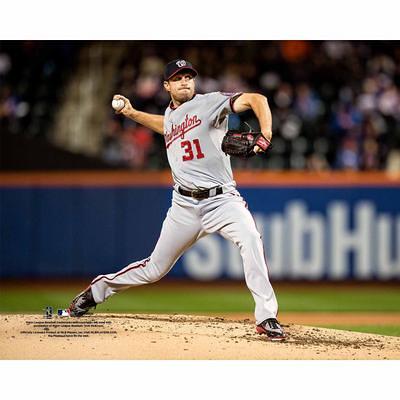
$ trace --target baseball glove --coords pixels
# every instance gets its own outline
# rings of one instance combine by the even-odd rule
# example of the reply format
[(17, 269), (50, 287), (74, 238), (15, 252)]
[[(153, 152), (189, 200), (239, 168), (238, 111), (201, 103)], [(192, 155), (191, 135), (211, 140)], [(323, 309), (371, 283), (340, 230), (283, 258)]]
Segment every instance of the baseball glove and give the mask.
[(246, 159), (251, 157), (255, 155), (254, 148), (256, 146), (260, 147), (264, 153), (271, 145), (270, 141), (263, 136), (260, 132), (250, 132), (228, 131), (224, 137), (221, 145), (221, 149), (225, 154), (242, 158)]

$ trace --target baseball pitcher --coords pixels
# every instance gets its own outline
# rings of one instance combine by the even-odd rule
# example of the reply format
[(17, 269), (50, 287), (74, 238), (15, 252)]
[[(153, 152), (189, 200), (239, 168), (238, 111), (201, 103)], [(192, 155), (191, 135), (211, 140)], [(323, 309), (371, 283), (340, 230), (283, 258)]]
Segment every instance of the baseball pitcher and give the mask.
[[(276, 298), (270, 282), (260, 234), (245, 202), (236, 188), (230, 163), (230, 155), (249, 157), (269, 149), (272, 133), (272, 119), (267, 100), (263, 95), (251, 93), (221, 93), (195, 94), (195, 79), (197, 72), (189, 62), (181, 59), (172, 61), (166, 65), (164, 73), (164, 87), (172, 99), (164, 115), (154, 115), (136, 110), (123, 95), (115, 95), (113, 100), (122, 100), (121, 106), (116, 112), (139, 123), (164, 136), (166, 150), (174, 182), (171, 206), (163, 223), (159, 239), (150, 257), (130, 264), (118, 272), (97, 276), (85, 290), (74, 298), (68, 310), (71, 316), (81, 316), (116, 293), (135, 286), (156, 282), (169, 272), (181, 255), (198, 240), (209, 233), (217, 232), (238, 246), (242, 258), (246, 283), (255, 301), (256, 331), (274, 341), (285, 340), (285, 333), (276, 318), (278, 307)], [(249, 109), (253, 110), (259, 122), (261, 131), (255, 135), (243, 134), (227, 134), (227, 117), (229, 113), (239, 113)]]

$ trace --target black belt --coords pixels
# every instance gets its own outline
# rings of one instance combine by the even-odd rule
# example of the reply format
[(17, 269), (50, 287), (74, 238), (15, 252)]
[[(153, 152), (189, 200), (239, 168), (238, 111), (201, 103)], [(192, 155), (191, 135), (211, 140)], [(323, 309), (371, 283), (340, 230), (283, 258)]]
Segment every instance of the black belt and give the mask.
[(223, 191), (222, 187), (217, 187), (209, 189), (189, 191), (181, 188), (182, 187), (178, 187), (178, 192), (183, 195), (189, 197), (191, 197), (197, 199), (204, 199), (218, 195), (223, 193)]

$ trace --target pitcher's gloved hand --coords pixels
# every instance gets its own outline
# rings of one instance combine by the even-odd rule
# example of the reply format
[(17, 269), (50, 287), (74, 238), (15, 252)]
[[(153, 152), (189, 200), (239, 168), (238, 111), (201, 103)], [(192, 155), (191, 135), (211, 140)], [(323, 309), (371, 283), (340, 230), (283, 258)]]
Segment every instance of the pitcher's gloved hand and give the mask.
[(257, 153), (264, 152), (270, 148), (271, 148), (271, 142), (263, 136), (261, 132), (248, 132), (228, 131), (224, 137), (221, 146), (222, 151), (227, 154), (233, 156), (243, 158), (249, 158), (253, 156)]

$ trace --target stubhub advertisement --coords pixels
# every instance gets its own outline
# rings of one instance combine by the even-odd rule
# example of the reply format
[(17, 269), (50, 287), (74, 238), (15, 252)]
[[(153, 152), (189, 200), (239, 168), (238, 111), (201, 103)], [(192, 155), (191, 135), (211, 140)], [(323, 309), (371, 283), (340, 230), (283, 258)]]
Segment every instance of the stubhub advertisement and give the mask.
[[(0, 188), (1, 199), (1, 213), (0, 272), (2, 278), (45, 277), (90, 277), (100, 274), (115, 272), (130, 263), (149, 256), (158, 238), (162, 223), (171, 202), (171, 189), (163, 187), (107, 187), (103, 188), (83, 187), (42, 187)], [(270, 277), (276, 280), (400, 280), (400, 187), (297, 187), (238, 188), (253, 215), (263, 240)], [(220, 279), (243, 280), (243, 269), (239, 251), (236, 246), (214, 234), (201, 239), (185, 253), (166, 277), (184, 277), (204, 281)]]

